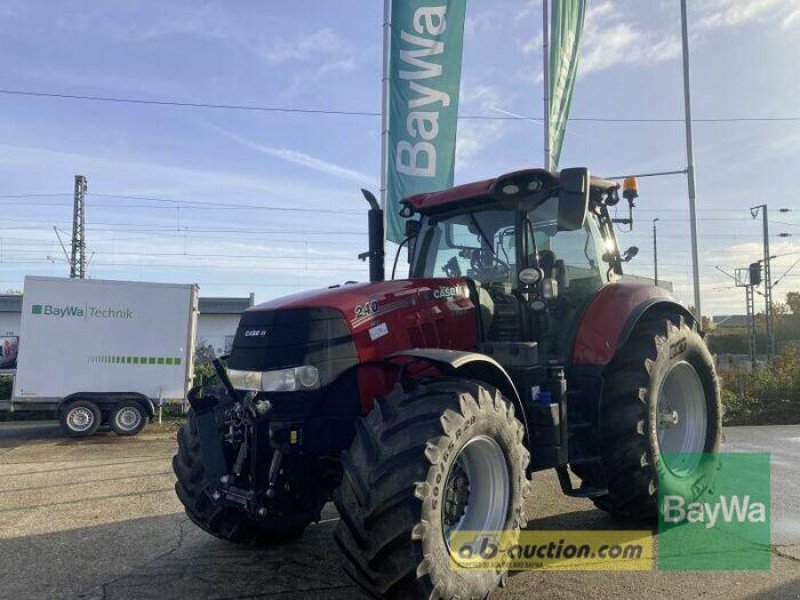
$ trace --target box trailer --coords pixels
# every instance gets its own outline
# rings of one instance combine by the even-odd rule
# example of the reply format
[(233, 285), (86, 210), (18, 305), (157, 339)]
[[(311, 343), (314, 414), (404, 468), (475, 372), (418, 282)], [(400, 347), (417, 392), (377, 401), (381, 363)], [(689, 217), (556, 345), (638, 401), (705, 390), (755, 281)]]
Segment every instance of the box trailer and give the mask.
[(11, 410), (49, 409), (56, 411), (67, 435), (89, 435), (105, 424), (121, 435), (135, 435), (156, 415), (156, 408), (162, 404), (183, 402), (192, 380), (193, 360), (198, 311), (197, 288), (196, 284), (174, 284), (39, 277), (26, 277), (23, 302), (17, 368), (11, 403)]

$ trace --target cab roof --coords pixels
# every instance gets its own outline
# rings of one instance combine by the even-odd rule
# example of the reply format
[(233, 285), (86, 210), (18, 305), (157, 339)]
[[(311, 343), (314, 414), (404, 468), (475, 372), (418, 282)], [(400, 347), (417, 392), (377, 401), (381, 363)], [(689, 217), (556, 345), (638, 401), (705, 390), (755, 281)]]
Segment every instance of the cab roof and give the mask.
[[(527, 169), (512, 172), (493, 178), (465, 184), (439, 191), (419, 194), (406, 198), (402, 202), (413, 207), (414, 211), (423, 214), (431, 214), (485, 203), (499, 198), (498, 190), (512, 182), (517, 185), (521, 183), (528, 184), (536, 181), (543, 187), (556, 188), (559, 184), (558, 174), (542, 169)], [(613, 181), (591, 176), (590, 183), (593, 192), (606, 193), (611, 190), (619, 188), (619, 184)]]

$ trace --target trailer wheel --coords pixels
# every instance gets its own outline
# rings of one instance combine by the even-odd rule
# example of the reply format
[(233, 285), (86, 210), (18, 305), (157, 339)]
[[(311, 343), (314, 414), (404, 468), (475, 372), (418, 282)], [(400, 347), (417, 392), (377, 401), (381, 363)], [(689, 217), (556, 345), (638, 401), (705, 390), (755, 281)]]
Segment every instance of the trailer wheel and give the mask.
[(599, 437), (604, 473), (597, 468), (579, 464), (573, 470), (590, 485), (597, 485), (601, 479), (607, 483), (609, 493), (592, 499), (597, 507), (619, 517), (652, 520), (658, 515), (658, 490), (678, 493), (689, 500), (712, 490), (719, 462), (718, 453), (721, 441), (721, 407), (719, 385), (711, 355), (694, 324), (688, 326), (681, 316), (660, 311), (639, 322), (628, 341), (619, 351), (606, 373), (599, 420)]
[(279, 495), (282, 510), (278, 513), (269, 512), (260, 519), (251, 518), (245, 511), (228, 506), (220, 506), (214, 502), (207, 491), (206, 476), (200, 442), (194, 419), (194, 413), (190, 410), (186, 423), (178, 432), (178, 453), (172, 457), (172, 466), (177, 478), (175, 489), (189, 519), (201, 529), (214, 536), (234, 543), (258, 545), (268, 545), (292, 540), (300, 536), (309, 524), (319, 520), (322, 507), (330, 498), (330, 488), (312, 465), (296, 469), (298, 477), (307, 477), (307, 487), (304, 491), (302, 497), (288, 496), (289, 492), (282, 490), (287, 496)]
[(419, 383), (407, 392), (399, 388), (386, 397), (378, 399), (371, 413), (357, 422), (355, 441), (342, 458), (344, 477), (334, 499), (341, 518), (334, 532), (335, 540), (343, 554), (345, 570), (352, 579), (372, 595), (389, 598), (485, 598), (507, 578), (507, 566), (502, 559), (490, 564), (464, 563), (464, 542), (452, 536), (465, 531), (506, 532), (504, 539), (511, 545), (525, 521), (522, 502), (531, 489), (525, 472), (530, 456), (523, 443), (524, 428), (515, 416), (513, 406), (493, 387), (474, 381), (457, 378), (442, 378)]
[(110, 423), (111, 427), (116, 434), (120, 436), (132, 436), (138, 434), (146, 425), (148, 417), (144, 409), (140, 403), (132, 400), (123, 401), (114, 406), (110, 416)]
[(61, 411), (60, 416), (60, 422), (61, 428), (64, 434), (70, 437), (75, 437), (88, 436), (94, 434), (97, 430), (101, 423), (102, 417), (101, 412), (97, 405), (90, 401), (86, 400), (75, 400), (66, 405)]

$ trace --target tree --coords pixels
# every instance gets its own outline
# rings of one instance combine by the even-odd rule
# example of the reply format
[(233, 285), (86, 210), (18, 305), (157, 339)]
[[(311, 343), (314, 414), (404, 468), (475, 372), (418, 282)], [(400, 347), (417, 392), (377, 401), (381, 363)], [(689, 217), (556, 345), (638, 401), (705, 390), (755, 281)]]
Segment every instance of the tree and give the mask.
[(786, 294), (786, 303), (789, 307), (792, 314), (796, 315), (800, 315), (800, 292), (795, 291), (791, 291)]

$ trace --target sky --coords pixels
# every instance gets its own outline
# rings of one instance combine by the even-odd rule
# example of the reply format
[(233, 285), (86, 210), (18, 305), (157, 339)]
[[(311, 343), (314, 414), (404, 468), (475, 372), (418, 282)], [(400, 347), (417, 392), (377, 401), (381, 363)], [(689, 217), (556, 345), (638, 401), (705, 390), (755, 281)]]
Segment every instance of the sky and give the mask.
[[(67, 276), (68, 268), (54, 226), (66, 244), (70, 236), (74, 175), (88, 177), (87, 232), (91, 278), (197, 282), (203, 296), (256, 296), (257, 302), (314, 287), (368, 278), (367, 267), (355, 257), (366, 248), (366, 206), (358, 188), (378, 189), (380, 176), (380, 119), (374, 116), (272, 112), (100, 102), (9, 94), (18, 91), (223, 105), (247, 105), (373, 113), (380, 111), (382, 3), (375, 0), (296, 0), (292, 2), (175, 0), (155, 1), (3, 0), (0, 4), (0, 178), (0, 290), (22, 288), (25, 275)], [(800, 234), (800, 205), (793, 187), (800, 149), (800, 120), (713, 122), (704, 119), (799, 117), (800, 0), (689, 0), (689, 21), (703, 313), (716, 315), (744, 312), (744, 292), (716, 267), (730, 272), (762, 257), (761, 220), (751, 219), (749, 207), (769, 203), (774, 280), (790, 269), (800, 255), (793, 238), (779, 233)], [(589, 0), (582, 57), (560, 166), (587, 166), (593, 174), (610, 176), (685, 168), (679, 0)], [(516, 169), (542, 166), (541, 2), (536, 0), (467, 0), (460, 114), (465, 115), (523, 115), (531, 119), (458, 122), (456, 184), (491, 177)], [(691, 304), (691, 266), (686, 178), (674, 176), (641, 179), (633, 232), (620, 233), (620, 246), (641, 248), (627, 271), (651, 277), (653, 269), (652, 224), (658, 217), (659, 277), (673, 282), (676, 296)], [(775, 286), (775, 299), (800, 286), (800, 264)], [(584, 121), (580, 118), (662, 119), (642, 122)]]

